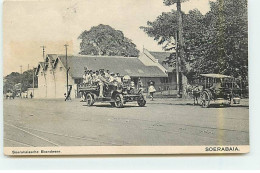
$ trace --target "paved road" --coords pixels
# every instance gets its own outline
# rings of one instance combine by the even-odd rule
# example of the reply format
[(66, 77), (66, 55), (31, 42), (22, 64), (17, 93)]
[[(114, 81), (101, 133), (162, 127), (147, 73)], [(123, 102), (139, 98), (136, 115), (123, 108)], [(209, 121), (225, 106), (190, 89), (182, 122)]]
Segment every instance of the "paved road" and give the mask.
[(107, 104), (96, 104), (92, 107), (88, 107), (85, 103), (75, 100), (66, 102), (60, 100), (14, 99), (16, 100), (4, 100), (4, 143), (5, 147), (16, 146), (81, 146), (114, 145), (118, 146), (125, 145), (133, 146), (144, 145), (245, 145), (249, 144), (249, 115), (248, 100), (243, 100), (242, 105), (234, 107), (214, 107), (205, 109), (198, 106), (191, 105), (192, 101), (173, 99), (157, 99), (154, 101), (148, 101), (146, 107), (138, 107), (136, 103), (127, 104), (124, 109), (113, 108)]

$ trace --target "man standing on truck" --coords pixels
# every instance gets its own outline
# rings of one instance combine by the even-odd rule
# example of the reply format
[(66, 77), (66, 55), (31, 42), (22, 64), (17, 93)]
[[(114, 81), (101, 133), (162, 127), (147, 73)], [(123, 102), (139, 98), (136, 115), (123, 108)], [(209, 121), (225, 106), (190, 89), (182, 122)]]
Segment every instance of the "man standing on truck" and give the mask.
[(116, 80), (115, 75), (112, 71), (109, 78), (109, 82), (112, 83)]
[(92, 76), (91, 78), (90, 70), (87, 71), (86, 79), (85, 80), (86, 84), (90, 84), (91, 80)]
[(83, 76), (83, 83), (85, 86), (86, 82), (87, 74), (87, 70), (85, 70)]
[(99, 97), (102, 97), (100, 98), (104, 97), (103, 92), (104, 88), (104, 84), (107, 84), (108, 83), (105, 77), (105, 73), (103, 72), (101, 72), (101, 75), (100, 73), (98, 77), (99, 83), (98, 82), (100, 89)]
[(94, 72), (96, 71), (94, 71), (92, 77), (92, 83), (96, 85), (98, 82), (99, 71)]
[(116, 80), (120, 85), (122, 82), (122, 80), (119, 73), (117, 73), (116, 76)]
[(109, 80), (110, 76), (110, 71), (108, 70), (104, 72), (105, 74), (106, 79)]

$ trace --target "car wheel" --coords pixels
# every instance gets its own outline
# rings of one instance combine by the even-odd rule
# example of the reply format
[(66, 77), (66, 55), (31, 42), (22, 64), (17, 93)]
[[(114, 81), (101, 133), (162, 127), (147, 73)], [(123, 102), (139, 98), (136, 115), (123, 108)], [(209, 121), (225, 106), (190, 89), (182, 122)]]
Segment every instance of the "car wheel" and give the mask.
[(201, 106), (204, 108), (208, 108), (210, 105), (210, 97), (208, 93), (209, 92), (203, 92), (201, 99), (202, 99), (201, 102)]

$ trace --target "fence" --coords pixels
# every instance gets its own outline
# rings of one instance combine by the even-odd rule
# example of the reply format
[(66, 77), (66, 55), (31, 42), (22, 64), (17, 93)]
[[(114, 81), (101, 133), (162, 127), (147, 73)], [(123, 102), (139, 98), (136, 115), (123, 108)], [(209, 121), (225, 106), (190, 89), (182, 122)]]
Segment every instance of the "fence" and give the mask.
[[(161, 83), (163, 84), (155, 84), (154, 86), (156, 90), (155, 94), (154, 95), (154, 96), (161, 97), (173, 97), (177, 95), (177, 85), (175, 84), (165, 83)], [(142, 88), (144, 93), (148, 93), (148, 89), (149, 87), (148, 85), (144, 85)]]

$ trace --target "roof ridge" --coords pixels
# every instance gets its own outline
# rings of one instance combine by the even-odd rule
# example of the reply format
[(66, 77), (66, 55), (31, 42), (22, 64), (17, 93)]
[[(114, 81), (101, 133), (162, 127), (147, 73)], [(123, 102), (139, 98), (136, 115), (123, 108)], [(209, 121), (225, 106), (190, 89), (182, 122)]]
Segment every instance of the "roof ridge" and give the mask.
[[(127, 58), (125, 59), (130, 58), (139, 58), (137, 57), (131, 57), (117, 56), (110, 56), (106, 55), (102, 56), (94, 55), (67, 55), (69, 57), (84, 57), (88, 58), (86, 57), (91, 58)], [(57, 55), (60, 56), (67, 56), (63, 54), (62, 54)]]

